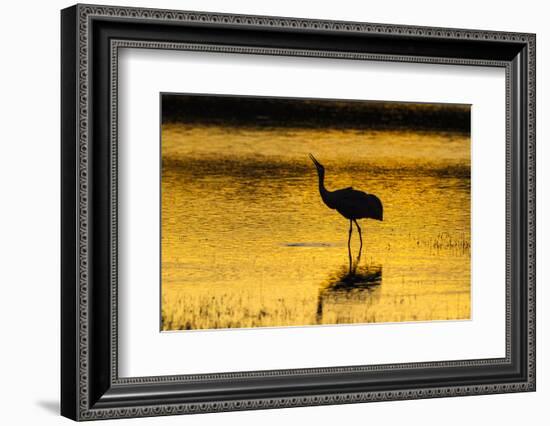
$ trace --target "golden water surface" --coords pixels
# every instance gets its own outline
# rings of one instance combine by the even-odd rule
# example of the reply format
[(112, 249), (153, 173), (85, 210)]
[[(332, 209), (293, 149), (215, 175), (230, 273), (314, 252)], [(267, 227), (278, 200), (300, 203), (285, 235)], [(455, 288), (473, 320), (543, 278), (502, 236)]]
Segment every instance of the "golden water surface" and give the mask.
[[(162, 270), (161, 301), (163, 330), (200, 329), (465, 319), (470, 318), (470, 142), (469, 135), (403, 131), (363, 131), (223, 127), (208, 125), (165, 124), (162, 129)], [(350, 186), (377, 195), (384, 205), (384, 221), (360, 220), (364, 241), (361, 258), (356, 270), (357, 283), (349, 283), (348, 247), (348, 220), (324, 205), (318, 192), (317, 173), (307, 154), (312, 153), (326, 168), (326, 187), (331, 190)], [(358, 234), (354, 228), (351, 251), (355, 257), (359, 249)]]

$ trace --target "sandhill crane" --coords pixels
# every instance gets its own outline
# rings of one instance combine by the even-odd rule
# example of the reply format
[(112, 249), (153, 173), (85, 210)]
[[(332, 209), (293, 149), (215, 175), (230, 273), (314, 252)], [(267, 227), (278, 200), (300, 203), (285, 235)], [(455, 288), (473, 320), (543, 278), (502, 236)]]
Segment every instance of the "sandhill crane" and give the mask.
[(324, 183), (325, 173), (325, 167), (311, 154), (308, 155), (316, 167), (318, 175), (319, 186), (319, 190), (322, 200), (326, 206), (337, 211), (343, 216), (350, 221), (348, 241), (349, 269), (351, 275), (352, 271), (351, 242), (351, 238), (353, 227), (353, 222), (356, 225), (360, 239), (360, 245), (358, 261), (361, 255), (362, 245), (362, 236), (361, 229), (357, 221), (359, 219), (368, 218), (383, 221), (383, 207), (382, 203), (378, 197), (349, 187), (333, 191), (327, 190)]

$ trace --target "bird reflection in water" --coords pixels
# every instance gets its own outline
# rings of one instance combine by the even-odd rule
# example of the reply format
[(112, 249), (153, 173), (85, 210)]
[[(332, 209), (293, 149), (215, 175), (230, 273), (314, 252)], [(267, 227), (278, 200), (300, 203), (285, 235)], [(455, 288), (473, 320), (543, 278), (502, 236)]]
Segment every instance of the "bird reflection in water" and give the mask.
[[(365, 309), (379, 297), (379, 292), (382, 281), (382, 266), (378, 265), (365, 266), (361, 267), (356, 264), (350, 271), (345, 265), (337, 272), (330, 276), (326, 284), (319, 290), (317, 303), (316, 318), (317, 324), (330, 323), (336, 324), (341, 323), (347, 323), (350, 321), (338, 320), (341, 315), (349, 315), (355, 305)], [(334, 319), (323, 318), (328, 311), (335, 315)]]

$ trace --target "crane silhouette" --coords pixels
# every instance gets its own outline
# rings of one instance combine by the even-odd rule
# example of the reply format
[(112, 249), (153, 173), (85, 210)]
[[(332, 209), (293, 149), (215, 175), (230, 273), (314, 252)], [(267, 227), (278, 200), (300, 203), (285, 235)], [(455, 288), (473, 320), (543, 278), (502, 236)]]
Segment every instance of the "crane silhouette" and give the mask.
[(356, 225), (360, 240), (360, 247), (357, 259), (359, 262), (363, 243), (361, 229), (357, 221), (359, 219), (368, 218), (383, 221), (383, 207), (382, 203), (378, 197), (349, 187), (333, 191), (327, 190), (324, 183), (325, 173), (325, 168), (312, 154), (308, 154), (317, 169), (319, 185), (319, 192), (325, 205), (331, 209), (334, 209), (344, 217), (350, 221), (348, 240), (349, 272), (351, 275), (352, 273), (351, 239), (353, 228), (353, 222)]

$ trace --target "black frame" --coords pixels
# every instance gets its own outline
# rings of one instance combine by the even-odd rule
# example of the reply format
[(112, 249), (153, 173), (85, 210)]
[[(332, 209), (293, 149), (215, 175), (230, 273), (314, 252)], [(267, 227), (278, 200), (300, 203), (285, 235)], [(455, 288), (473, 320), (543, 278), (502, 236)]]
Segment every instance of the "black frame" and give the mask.
[[(61, 414), (75, 420), (145, 416), (405, 399), (526, 391), (535, 391), (535, 34), (526, 34), (283, 18), (82, 5), (76, 5), (61, 12), (62, 41), (62, 107), (61, 128), (62, 191), (61, 376)], [(355, 60), (375, 60), (493, 66), (506, 68), (507, 148), (507, 245), (507, 349), (505, 358), (370, 366), (348, 366), (298, 370), (282, 370), (183, 376), (119, 378), (117, 363), (117, 216), (116, 124), (117, 52), (124, 47), (168, 49), (211, 50), (247, 54), (314, 56)]]

